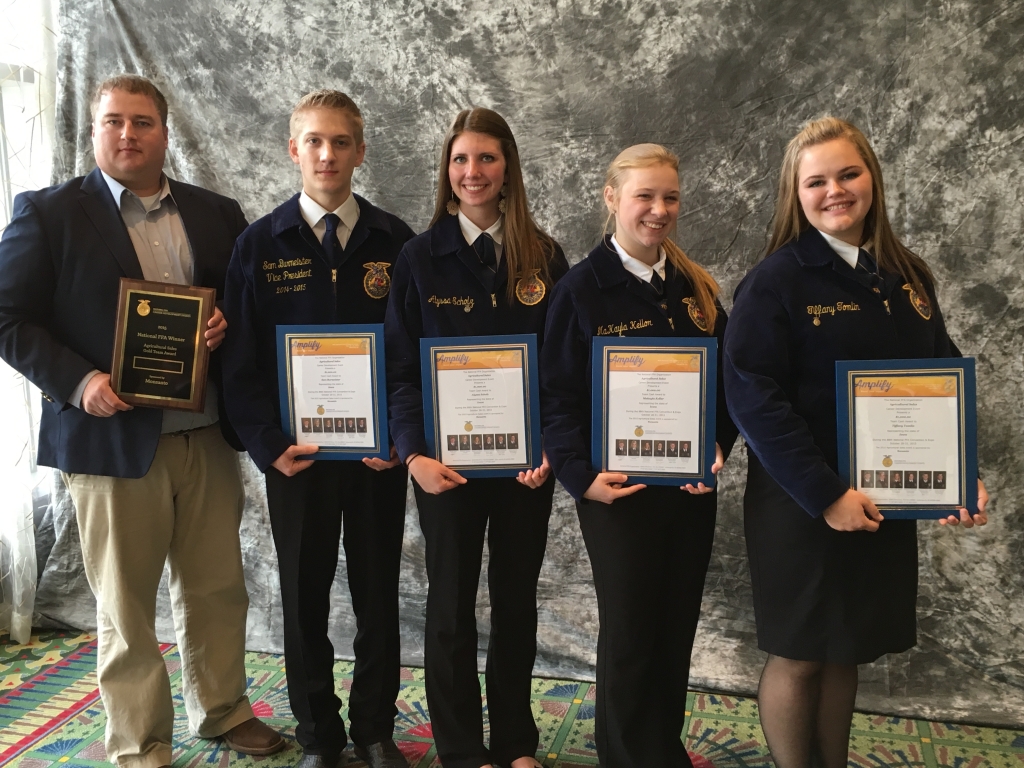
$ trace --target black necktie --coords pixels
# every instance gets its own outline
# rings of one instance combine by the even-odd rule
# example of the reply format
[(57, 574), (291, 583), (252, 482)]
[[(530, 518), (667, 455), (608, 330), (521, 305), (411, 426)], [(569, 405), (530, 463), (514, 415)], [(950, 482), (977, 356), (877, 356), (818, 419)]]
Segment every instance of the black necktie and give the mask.
[(664, 283), (663, 279), (658, 273), (657, 269), (653, 269), (650, 285), (660, 299), (664, 293)]
[(857, 268), (862, 269), (870, 273), (876, 273), (876, 263), (869, 253), (863, 249), (859, 249), (858, 255)]
[(328, 262), (333, 268), (337, 268), (339, 259), (342, 249), (337, 237), (337, 228), (340, 222), (340, 218), (335, 213), (328, 213), (323, 218), (326, 228), (322, 243)]
[(482, 233), (472, 245), (481, 263), (492, 272), (496, 272), (497, 267), (495, 247), (492, 237), (486, 233)]

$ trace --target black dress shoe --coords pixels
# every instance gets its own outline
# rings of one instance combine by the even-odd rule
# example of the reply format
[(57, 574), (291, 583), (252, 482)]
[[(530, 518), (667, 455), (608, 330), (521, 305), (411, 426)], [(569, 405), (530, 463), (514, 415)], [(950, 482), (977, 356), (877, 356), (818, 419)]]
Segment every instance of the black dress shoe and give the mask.
[(342, 758), (332, 758), (317, 754), (304, 753), (300, 761), (296, 764), (296, 768), (339, 768), (342, 764)]
[(364, 748), (357, 745), (354, 750), (357, 757), (365, 762), (368, 768), (409, 768), (409, 764), (400, 750), (392, 739), (376, 743)]

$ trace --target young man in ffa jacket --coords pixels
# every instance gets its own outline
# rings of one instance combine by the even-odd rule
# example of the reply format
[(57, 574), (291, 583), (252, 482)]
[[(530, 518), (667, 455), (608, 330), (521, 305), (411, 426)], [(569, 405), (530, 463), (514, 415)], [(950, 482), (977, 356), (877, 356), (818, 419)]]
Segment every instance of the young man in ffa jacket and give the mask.
[[(244, 649), (247, 599), (238, 534), (244, 499), (233, 434), (218, 410), (219, 352), (212, 356), (204, 414), (128, 406), (109, 386), (120, 279), (125, 278), (222, 288), (233, 243), (247, 224), (237, 201), (166, 177), (162, 171), (168, 140), (166, 99), (149, 80), (121, 74), (99, 84), (92, 101), (95, 171), (63, 184), (19, 195), (0, 245), (0, 356), (43, 391), (38, 462), (61, 470), (75, 504), (86, 575), (97, 599), (98, 683), (107, 715), (106, 754), (111, 763), (134, 768), (157, 768), (171, 763), (174, 710), (165, 664), (155, 635), (155, 600), (165, 561), (169, 564), (171, 599), (183, 668), (184, 696), (191, 731), (202, 738), (223, 737), (231, 747), (250, 754), (267, 755), (285, 746), (281, 736), (254, 718), (246, 692)], [(204, 333), (209, 349), (220, 347), (227, 326), (218, 308)]]
[(352, 738), (358, 756), (374, 768), (405, 768), (406, 761), (392, 739), (399, 682), (398, 580), (403, 536), (407, 472), (397, 460), (315, 461), (316, 446), (298, 446), (282, 429), (278, 387), (276, 326), (296, 324), (383, 323), (390, 285), (390, 271), (403, 244), (414, 235), (405, 223), (350, 192), (353, 170), (362, 163), (365, 150), (362, 115), (350, 98), (338, 91), (320, 90), (302, 97), (291, 115), (289, 153), (302, 172), (302, 191), (251, 226), (239, 238), (227, 273), (225, 312), (233, 332), (225, 347), (225, 385), (230, 419), (254, 462), (265, 473), (269, 513), (278, 556), (284, 616), (285, 654), (291, 707), (298, 721), (296, 737), (303, 749), (302, 768), (334, 768), (347, 741), (333, 678), (334, 650), (328, 636), (329, 601), (336, 568), (343, 519), (348, 577), (357, 624), (354, 677), (349, 702)]

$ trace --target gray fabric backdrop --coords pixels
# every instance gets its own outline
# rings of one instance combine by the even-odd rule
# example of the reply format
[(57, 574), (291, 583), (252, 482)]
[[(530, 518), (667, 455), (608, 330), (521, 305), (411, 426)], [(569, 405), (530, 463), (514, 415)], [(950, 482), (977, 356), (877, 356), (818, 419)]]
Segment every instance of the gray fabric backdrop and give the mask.
[[(299, 176), (285, 154), (289, 108), (302, 93), (318, 86), (344, 89), (359, 102), (367, 120), (368, 159), (355, 178), (358, 191), (420, 229), (428, 222), (440, 140), (455, 111), (468, 105), (489, 105), (506, 116), (517, 135), (535, 215), (577, 261), (593, 246), (601, 227), (599, 191), (605, 165), (622, 146), (641, 141), (664, 142), (682, 157), (683, 206), (677, 241), (720, 280), (728, 307), (732, 290), (763, 247), (782, 147), (804, 120), (830, 112), (849, 118), (866, 130), (883, 162), (895, 228), (934, 268), (951, 333), (967, 355), (978, 356), (981, 465), (991, 493), (991, 525), (976, 534), (922, 524), (919, 646), (864, 669), (859, 705), (879, 711), (1024, 725), (1024, 624), (1020, 479), (1024, 471), (1024, 290), (1022, 282), (1023, 3), (970, 0), (852, 1), (842, 4), (768, 0), (550, 0), (534, 3), (485, 0), (362, 2), (358, 0), (182, 3), (165, 0), (64, 0), (61, 9), (57, 181), (92, 168), (87, 97), (99, 78), (122, 69), (149, 75), (161, 86), (171, 103), (169, 174), (238, 198), (252, 220), (295, 192)], [(756, 648), (740, 511), (745, 456), (738, 449), (723, 475), (719, 526), (694, 661), (693, 685), (733, 692), (753, 692), (762, 659)], [(589, 678), (593, 671), (597, 613), (586, 555), (569, 498), (559, 490), (542, 577), (539, 674)], [(242, 535), (250, 593), (249, 642), (253, 649), (281, 649), (277, 575), (260, 476), (245, 459), (248, 499)], [(65, 492), (57, 487), (52, 516), (55, 542), (42, 576), (38, 609), (43, 621), (93, 627), (94, 606), (81, 572), (73, 514)], [(411, 499), (401, 577), (404, 659), (420, 662), (426, 584), (421, 536)], [(353, 627), (343, 565), (337, 574), (332, 631), (339, 654), (349, 653)], [(481, 649), (486, 645), (486, 591), (480, 591)], [(161, 632), (172, 637), (166, 597), (161, 599)]]

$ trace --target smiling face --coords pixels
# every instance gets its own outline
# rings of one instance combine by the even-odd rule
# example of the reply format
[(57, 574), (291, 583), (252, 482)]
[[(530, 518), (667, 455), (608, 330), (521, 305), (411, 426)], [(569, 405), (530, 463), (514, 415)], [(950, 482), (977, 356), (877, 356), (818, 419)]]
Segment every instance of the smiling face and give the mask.
[(808, 147), (802, 152), (797, 169), (798, 194), (802, 209), (809, 223), (818, 230), (855, 246), (861, 246), (865, 220), (873, 201), (872, 176), (854, 144), (845, 139), (837, 139)]
[(615, 216), (615, 236), (617, 241), (630, 256), (652, 265), (658, 261), (658, 248), (671, 232), (679, 213), (680, 205), (679, 179), (677, 171), (669, 165), (662, 164), (649, 167), (629, 169), (624, 173), (620, 187), (616, 189), (610, 186), (605, 187), (604, 196), (608, 210)]
[(454, 193), (459, 200), (460, 210), (481, 229), (487, 229), (497, 220), (500, 214), (498, 207), (502, 187), (506, 180), (506, 162), (499, 139), (487, 134), (467, 131), (458, 135), (452, 142), (448, 167), (449, 179)]
[(101, 170), (140, 196), (154, 194), (159, 191), (165, 154), (168, 144), (168, 130), (162, 123), (158, 109), (152, 98), (146, 95), (131, 93), (115, 88), (103, 94), (95, 111), (92, 132), (95, 161)]
[(329, 212), (335, 210), (351, 195), (351, 182), (354, 169), (362, 164), (365, 153), (365, 143), (356, 143), (357, 134), (352, 116), (344, 110), (325, 108), (310, 108), (299, 115), (297, 135), (289, 139), (289, 155), (301, 170), (304, 192)]

